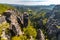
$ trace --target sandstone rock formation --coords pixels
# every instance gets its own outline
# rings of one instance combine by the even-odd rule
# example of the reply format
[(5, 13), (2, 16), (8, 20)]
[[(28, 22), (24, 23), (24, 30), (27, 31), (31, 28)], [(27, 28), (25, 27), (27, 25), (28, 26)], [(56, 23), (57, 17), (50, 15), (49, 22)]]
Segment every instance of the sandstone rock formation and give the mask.
[[(23, 34), (21, 30), (23, 29), (23, 27), (27, 27), (28, 24), (28, 15), (26, 13), (23, 14), (22, 18), (21, 18), (21, 16), (18, 16), (18, 14), (16, 10), (11, 10), (11, 9), (7, 10), (6, 12), (4, 12), (2, 17), (0, 17), (0, 19), (3, 19), (3, 20), (0, 20), (1, 22), (0, 23), (2, 23), (3, 21), (6, 21), (7, 23), (9, 23), (10, 26), (9, 27), (7, 30), (9, 30), (9, 32), (5, 34), (4, 34), (5, 32), (3, 34), (6, 35), (8, 40), (11, 40), (11, 38), (12, 36), (19, 36), (19, 35), (22, 35)], [(21, 20), (22, 19), (22, 20)], [(21, 26), (22, 25), (22, 26)]]

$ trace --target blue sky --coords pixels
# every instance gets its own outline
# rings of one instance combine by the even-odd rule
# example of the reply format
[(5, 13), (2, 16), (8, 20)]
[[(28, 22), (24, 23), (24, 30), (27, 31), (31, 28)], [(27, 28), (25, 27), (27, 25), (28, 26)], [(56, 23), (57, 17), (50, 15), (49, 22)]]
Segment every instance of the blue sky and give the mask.
[(55, 5), (60, 4), (60, 0), (0, 0), (0, 3), (4, 3), (13, 4), (25, 5), (46, 5), (55, 4), (57, 4)]

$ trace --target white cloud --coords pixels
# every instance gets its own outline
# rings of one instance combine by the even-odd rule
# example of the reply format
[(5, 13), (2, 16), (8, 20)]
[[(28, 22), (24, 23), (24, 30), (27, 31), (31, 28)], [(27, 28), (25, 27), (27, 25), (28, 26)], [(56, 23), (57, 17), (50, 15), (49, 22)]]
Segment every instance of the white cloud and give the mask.
[(48, 4), (60, 4), (60, 0), (50, 0), (46, 2), (50, 3)]
[[(13, 4), (18, 4), (23, 5), (21, 4), (26, 5), (45, 5), (56, 4), (60, 4), (60, 0), (47, 0), (43, 1), (45, 0), (41, 1), (37, 0), (39, 1), (37, 3), (36, 0), (35, 1), (36, 2), (32, 2), (32, 0), (30, 2), (28, 1), (27, 3), (27, 0), (24, 2), (24, 0), (0, 0), (0, 3), (4, 3)], [(34, 0), (33, 0), (33, 1), (34, 1)]]
[(30, 1), (31, 3), (31, 1), (35, 2), (38, 1), (36, 2), (47, 1), (45, 0), (18, 0), (21, 1), (26, 1), (24, 2), (28, 1), (26, 2)]

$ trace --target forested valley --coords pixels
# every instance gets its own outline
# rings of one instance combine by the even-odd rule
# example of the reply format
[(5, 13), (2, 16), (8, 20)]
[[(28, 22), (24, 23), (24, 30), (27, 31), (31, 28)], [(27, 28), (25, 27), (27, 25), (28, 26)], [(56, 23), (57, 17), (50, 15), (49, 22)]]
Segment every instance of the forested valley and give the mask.
[(46, 5), (48, 6), (43, 5), (31, 6), (22, 5), (10, 4), (0, 4), (0, 40), (60, 40), (60, 5)]

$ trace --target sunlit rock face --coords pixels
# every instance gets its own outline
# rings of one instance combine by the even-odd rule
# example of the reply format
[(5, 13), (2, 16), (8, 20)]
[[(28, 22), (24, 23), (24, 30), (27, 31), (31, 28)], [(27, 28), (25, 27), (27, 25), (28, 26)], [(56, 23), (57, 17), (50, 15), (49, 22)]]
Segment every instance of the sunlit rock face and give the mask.
[[(24, 14), (20, 16), (20, 14), (18, 17), (18, 12), (15, 11), (17, 10), (7, 10), (5, 13), (4, 11), (2, 15), (4, 15), (0, 17), (1, 21), (0, 19), (0, 23), (4, 22), (5, 20), (8, 24), (9, 22), (9, 26), (10, 25), (8, 29), (9, 31), (6, 35), (8, 40), (9, 38), (11, 40), (11, 37), (16, 36), (22, 35), (23, 34), (22, 31), (23, 28), (28, 26), (28, 14), (24, 13)], [(21, 27), (21, 25), (22, 25), (22, 26)], [(4, 31), (4, 33), (5, 33), (5, 32)]]
[(11, 25), (10, 29), (16, 34), (14, 35), (19, 35), (21, 31), (19, 24), (18, 24), (16, 16), (12, 15), (11, 16)]
[[(0, 21), (2, 21), (0, 23), (2, 23), (3, 21), (6, 21), (7, 23), (9, 23), (10, 26), (9, 27), (8, 29), (9, 31), (8, 34), (6, 34), (8, 36), (7, 39), (10, 39), (10, 38), (8, 38), (8, 37), (16, 36), (16, 35), (18, 36), (18, 35), (22, 35), (22, 31), (21, 31), (21, 28), (20, 28), (21, 26), (19, 25), (17, 18), (18, 15), (17, 16), (15, 11), (7, 11), (2, 14), (3, 15), (2, 17), (0, 17), (1, 20)], [(3, 16), (4, 16), (4, 17)], [(3, 20), (2, 20), (3, 19)], [(19, 20), (20, 20), (20, 19)]]

